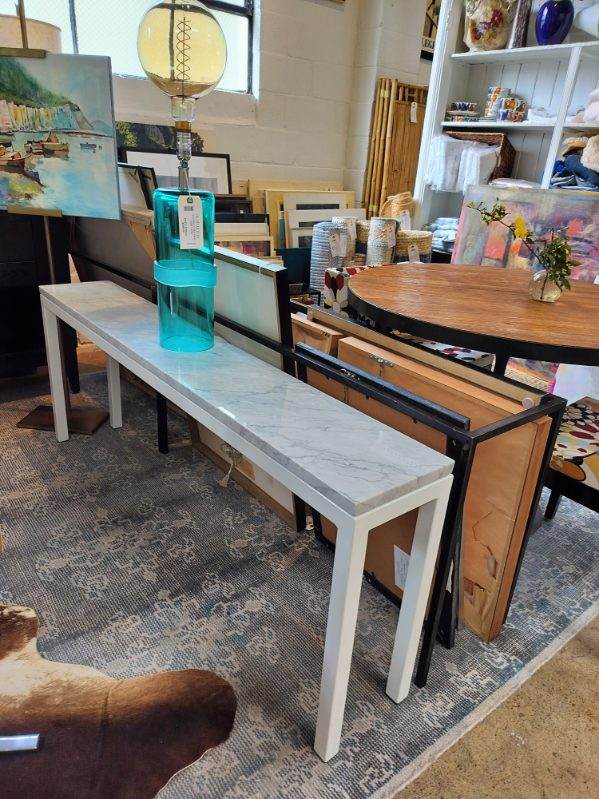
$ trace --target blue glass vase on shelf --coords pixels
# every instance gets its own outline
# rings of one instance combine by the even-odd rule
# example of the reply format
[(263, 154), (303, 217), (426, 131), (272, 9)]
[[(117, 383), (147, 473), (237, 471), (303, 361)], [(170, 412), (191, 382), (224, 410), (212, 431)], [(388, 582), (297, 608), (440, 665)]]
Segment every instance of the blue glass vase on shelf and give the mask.
[(179, 161), (179, 188), (159, 189), (154, 193), (154, 221), (157, 257), (154, 267), (154, 276), (157, 284), (160, 345), (167, 349), (179, 352), (198, 352), (211, 348), (214, 343), (214, 292), (217, 277), (214, 262), (214, 197), (211, 193), (190, 188), (189, 165), (191, 158), (191, 130), (196, 100), (212, 91), (220, 81), (226, 67), (227, 49), (223, 31), (213, 14), (198, 0), (162, 0), (147, 11), (140, 22), (137, 42), (140, 61), (149, 79), (171, 98), (171, 108), (177, 135), (177, 154)]
[(572, 0), (549, 0), (541, 6), (538, 12), (536, 20), (536, 36), (538, 44), (542, 46), (560, 44), (564, 41), (572, 26), (574, 18), (574, 8)]

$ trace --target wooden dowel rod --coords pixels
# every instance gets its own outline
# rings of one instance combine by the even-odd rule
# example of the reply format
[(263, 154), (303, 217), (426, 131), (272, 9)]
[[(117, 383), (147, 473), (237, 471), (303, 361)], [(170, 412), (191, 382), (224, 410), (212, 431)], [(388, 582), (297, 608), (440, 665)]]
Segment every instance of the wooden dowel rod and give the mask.
[(23, 49), (28, 49), (28, 42), (27, 27), (24, 0), (18, 0), (17, 9), (20, 22), (22, 45)]

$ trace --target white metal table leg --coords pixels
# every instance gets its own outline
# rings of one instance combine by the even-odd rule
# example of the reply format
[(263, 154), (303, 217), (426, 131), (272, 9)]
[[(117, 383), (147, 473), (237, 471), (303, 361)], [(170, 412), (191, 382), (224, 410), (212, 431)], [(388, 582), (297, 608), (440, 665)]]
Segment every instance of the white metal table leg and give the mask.
[(391, 699), (398, 703), (408, 695), (437, 556), (452, 478), (447, 478), (440, 497), (420, 507), (411, 551), (410, 560), (397, 628), (391, 664), (387, 683), (386, 692)]
[(314, 749), (324, 761), (330, 760), (339, 750), (359, 603), (368, 535), (368, 530), (357, 530), (355, 523), (348, 523), (338, 527), (326, 635)]
[(112, 428), (122, 428), (122, 407), (121, 396), (120, 373), (120, 365), (116, 360), (107, 355), (107, 377), (108, 389), (109, 411), (110, 424)]
[(56, 437), (59, 442), (67, 441), (69, 437), (67, 411), (66, 388), (62, 360), (62, 350), (60, 340), (59, 324), (56, 316), (44, 306), (42, 301), (42, 315), (46, 347), (46, 351), (53, 408), (54, 424)]

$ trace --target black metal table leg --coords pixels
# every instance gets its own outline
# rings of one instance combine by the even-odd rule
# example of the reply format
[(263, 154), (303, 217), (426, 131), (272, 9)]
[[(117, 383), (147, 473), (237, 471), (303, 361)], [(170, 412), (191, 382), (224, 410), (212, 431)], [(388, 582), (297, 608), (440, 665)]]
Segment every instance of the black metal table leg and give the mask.
[(296, 532), (305, 531), (307, 522), (306, 517), (306, 504), (301, 498), (294, 494), (293, 499), (294, 508), (296, 523)]
[(562, 496), (558, 489), (552, 489), (547, 505), (544, 516), (546, 520), (553, 520), (555, 517)]
[(157, 392), (156, 397), (157, 427), (158, 447), (160, 454), (169, 454), (168, 425), (167, 402), (165, 397)]
[(60, 328), (62, 339), (65, 364), (65, 370), (71, 393), (76, 394), (80, 393), (80, 383), (77, 354), (77, 336), (75, 330), (68, 325), (61, 321)]
[(461, 566), (461, 550), (463, 527), (463, 518), (456, 522), (458, 528), (458, 532), (455, 552), (452, 559), (451, 584), (451, 591), (446, 588), (437, 635), (437, 640), (447, 649), (451, 649), (455, 646), (456, 634), (459, 622)]
[(504, 377), (506, 370), (507, 366), (510, 359), (510, 355), (503, 353), (497, 353), (495, 356), (495, 361), (493, 369), (493, 373)]
[(454, 479), (449, 499), (446, 517), (439, 549), (438, 566), (434, 577), (428, 615), (425, 621), (422, 647), (414, 679), (415, 684), (419, 687), (425, 687), (436, 639), (438, 635), (444, 605), (449, 602), (453, 610), (454, 598), (447, 598), (447, 586), (452, 562), (457, 560), (458, 545), (461, 532), (462, 510), (475, 451), (475, 447), (469, 442), (461, 442), (451, 441), (447, 453), (455, 460)]

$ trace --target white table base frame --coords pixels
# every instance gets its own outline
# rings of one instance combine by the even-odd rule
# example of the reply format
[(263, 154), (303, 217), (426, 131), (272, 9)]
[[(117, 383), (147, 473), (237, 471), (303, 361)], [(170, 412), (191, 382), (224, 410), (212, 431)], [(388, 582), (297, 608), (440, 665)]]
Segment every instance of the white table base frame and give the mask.
[(62, 320), (84, 335), (108, 355), (108, 383), (111, 427), (122, 426), (119, 363), (233, 447), (334, 523), (338, 529), (327, 625), (314, 749), (324, 761), (330, 760), (339, 750), (369, 530), (418, 508), (419, 513), (387, 686), (387, 693), (397, 703), (408, 695), (433, 575), (448, 498), (453, 478), (449, 475), (358, 516), (352, 516), (219, 420), (213, 417), (102, 336), (43, 295), (42, 309), (57, 441), (62, 442), (69, 439), (65, 394), (58, 334), (58, 318)]

